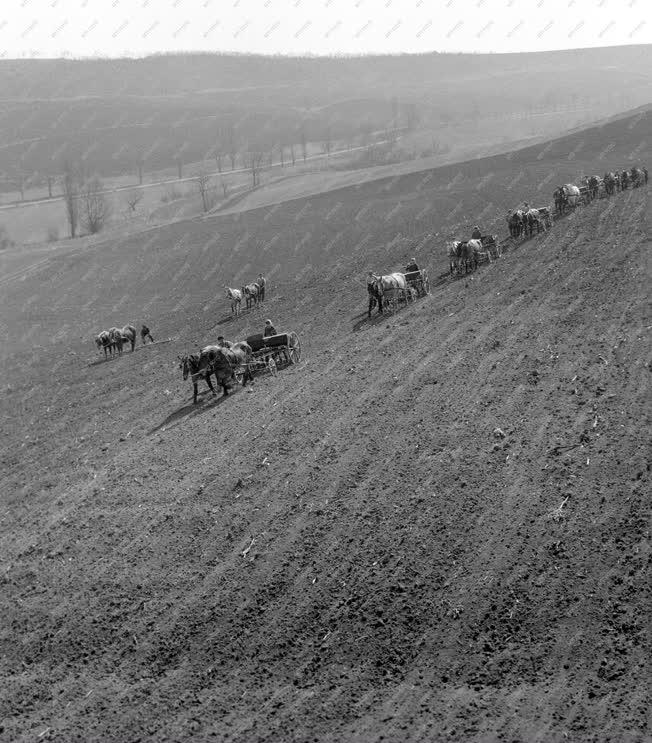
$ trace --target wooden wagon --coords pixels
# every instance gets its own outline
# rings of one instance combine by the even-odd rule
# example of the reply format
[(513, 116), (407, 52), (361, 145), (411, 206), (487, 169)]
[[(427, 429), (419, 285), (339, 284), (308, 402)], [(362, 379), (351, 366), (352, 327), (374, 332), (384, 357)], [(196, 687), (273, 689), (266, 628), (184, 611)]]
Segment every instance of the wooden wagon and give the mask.
[[(246, 341), (252, 349), (252, 360), (248, 365), (249, 371), (253, 374), (266, 371), (275, 377), (279, 368), (298, 363), (301, 358), (301, 344), (298, 336), (294, 331), (287, 333), (282, 333), (266, 337), (261, 333), (247, 337)], [(237, 379), (241, 381), (245, 371), (243, 366), (235, 372)]]

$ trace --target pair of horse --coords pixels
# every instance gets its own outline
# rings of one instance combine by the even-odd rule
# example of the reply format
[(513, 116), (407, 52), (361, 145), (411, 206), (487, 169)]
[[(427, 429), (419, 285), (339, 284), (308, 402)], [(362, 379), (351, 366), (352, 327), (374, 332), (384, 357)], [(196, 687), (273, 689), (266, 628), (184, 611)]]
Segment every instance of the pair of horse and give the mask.
[(252, 348), (245, 342), (237, 342), (230, 348), (211, 345), (205, 347), (198, 352), (179, 356), (179, 365), (182, 370), (184, 381), (190, 376), (193, 386), (193, 404), (197, 404), (198, 390), (198, 383), (200, 379), (204, 380), (213, 394), (217, 395), (211, 381), (211, 376), (215, 376), (215, 383), (222, 386), (224, 396), (228, 395), (230, 390), (237, 382), (236, 373), (243, 369), (243, 387), (249, 381), (254, 380), (249, 367), (252, 359)]
[(112, 327), (108, 330), (101, 331), (95, 338), (95, 343), (99, 351), (104, 349), (105, 360), (110, 356), (117, 354), (122, 356), (123, 348), (126, 344), (131, 344), (131, 351), (133, 352), (135, 348), (136, 338), (136, 328), (132, 325), (127, 325), (121, 328)]
[(507, 220), (509, 230), (511, 237), (532, 236), (536, 227), (537, 234), (541, 231), (545, 231), (550, 225), (550, 211), (549, 207), (541, 207), (537, 208), (529, 208), (526, 210), (519, 209), (507, 215)]
[(481, 239), (471, 239), (467, 241), (454, 240), (449, 242), (447, 248), (447, 253), (449, 260), (449, 266), (450, 274), (460, 273), (463, 267), (465, 274), (478, 268), (480, 260), (480, 255), (485, 251)]
[(605, 191), (608, 196), (613, 195), (620, 186), (620, 173), (608, 172), (604, 174), (603, 180)]
[(225, 287), (226, 297), (231, 300), (231, 312), (237, 317), (240, 312), (241, 304), (244, 297), (247, 309), (256, 304), (264, 299), (264, 287), (255, 282), (253, 282), (244, 286), (240, 289)]
[(591, 201), (598, 197), (600, 188), (604, 183), (603, 179), (596, 175), (592, 175), (586, 179), (586, 186), (588, 189), (589, 200)]
[(417, 293), (415, 288), (409, 286), (404, 273), (396, 272), (390, 274), (377, 276), (373, 272), (369, 272), (367, 280), (367, 287), (369, 298), (368, 313), (368, 317), (371, 317), (371, 311), (378, 304), (378, 313), (383, 315), (383, 303), (386, 305), (397, 303), (403, 300), (407, 303), (415, 300)]
[(567, 184), (560, 186), (553, 193), (556, 211), (560, 214), (564, 214), (567, 209), (573, 209), (581, 203), (581, 193), (579, 188), (573, 184)]

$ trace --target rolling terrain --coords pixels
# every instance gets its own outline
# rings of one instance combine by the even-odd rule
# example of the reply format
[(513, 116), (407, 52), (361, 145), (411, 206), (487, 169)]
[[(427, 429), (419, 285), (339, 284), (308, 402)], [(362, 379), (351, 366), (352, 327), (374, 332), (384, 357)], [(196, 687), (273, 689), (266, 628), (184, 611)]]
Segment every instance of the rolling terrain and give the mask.
[[(447, 279), (443, 241), (477, 223), (505, 234), (504, 209), (524, 199), (547, 201), (552, 188), (591, 162), (600, 173), (634, 149), (644, 164), (649, 153), (645, 115), (600, 133), (579, 133), (583, 154), (568, 158), (579, 140), (366, 183), (250, 211), (186, 221), (85, 247), (61, 249), (28, 270), (5, 274), (2, 285), (2, 466), (5, 477), (0, 642), (0, 741), (54, 740), (395, 741), (642, 741), (649, 738), (644, 678), (649, 655), (645, 623), (649, 550), (649, 462), (644, 413), (649, 391), (649, 256), (652, 216), (649, 189), (628, 191), (578, 210), (532, 240), (509, 246), (503, 258), (460, 280)], [(259, 330), (268, 315), (279, 329), (297, 330), (305, 350), (301, 363), (221, 399), (204, 395), (196, 407), (175, 357), (223, 335), (236, 340)], [(430, 270), (432, 294), (393, 316), (367, 319), (364, 271), (398, 268), (412, 254)], [(170, 340), (105, 363), (93, 354), (92, 336), (102, 327), (147, 320), (157, 340)], [(221, 285), (238, 285), (263, 269), (271, 283), (266, 305), (231, 321)]]
[(630, 46), (525, 54), (436, 54), (319, 58), (197, 54), (153, 56), (142, 59), (83, 60), (0, 60), (0, 152), (1, 190), (18, 191), (21, 180), (26, 187), (43, 189), (46, 178), (61, 175), (64, 161), (82, 159), (86, 169), (105, 178), (136, 174), (139, 163), (146, 173), (206, 159), (259, 149), (266, 152), (281, 145), (299, 144), (303, 135), (311, 142), (353, 140), (370, 131), (401, 126), (420, 127), (436, 136), (450, 137), (448, 129), (473, 124), (477, 141), (496, 145), (534, 135), (554, 136), (564, 129), (643, 104), (652, 98), (652, 71), (648, 45)]

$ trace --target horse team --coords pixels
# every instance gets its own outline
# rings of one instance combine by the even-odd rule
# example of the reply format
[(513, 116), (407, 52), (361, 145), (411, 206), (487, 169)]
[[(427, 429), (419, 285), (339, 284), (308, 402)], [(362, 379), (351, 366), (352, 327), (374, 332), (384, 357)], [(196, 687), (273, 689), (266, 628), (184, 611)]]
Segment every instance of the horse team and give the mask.
[(229, 395), (229, 390), (237, 384), (236, 373), (240, 368), (244, 368), (243, 387), (249, 381), (253, 379), (249, 365), (252, 359), (252, 348), (245, 342), (233, 343), (230, 347), (214, 345), (206, 346), (197, 353), (186, 354), (178, 357), (185, 381), (190, 376), (193, 386), (193, 403), (197, 404), (198, 390), (198, 383), (200, 379), (204, 380), (213, 394), (217, 394), (211, 380), (211, 376), (215, 376), (216, 384), (221, 385), (225, 396)]
[(231, 313), (237, 317), (240, 314), (241, 304), (244, 298), (247, 310), (265, 300), (266, 278), (260, 273), (257, 280), (241, 287), (241, 289), (237, 289), (225, 286), (226, 297), (231, 301)]
[(95, 338), (95, 342), (98, 350), (103, 350), (106, 360), (109, 356), (122, 355), (124, 345), (130, 344), (132, 353), (134, 351), (136, 340), (136, 328), (132, 325), (126, 325), (121, 328), (113, 327), (108, 330), (101, 331)]

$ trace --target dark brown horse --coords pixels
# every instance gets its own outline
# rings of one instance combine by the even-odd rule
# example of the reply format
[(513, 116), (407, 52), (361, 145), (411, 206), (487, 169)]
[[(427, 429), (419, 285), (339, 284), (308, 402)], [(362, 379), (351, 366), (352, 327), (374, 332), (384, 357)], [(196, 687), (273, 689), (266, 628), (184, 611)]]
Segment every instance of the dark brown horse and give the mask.
[(131, 344), (132, 353), (135, 349), (136, 340), (137, 336), (135, 327), (131, 325), (127, 325), (114, 333), (114, 342), (119, 355), (121, 355), (123, 350), (123, 346), (128, 343)]
[(184, 381), (190, 376), (193, 384), (193, 403), (197, 403), (199, 379), (204, 379), (212, 393), (216, 394), (215, 389), (211, 381), (211, 375), (215, 376), (216, 383), (222, 386), (224, 395), (228, 395), (230, 390), (237, 382), (235, 374), (244, 363), (245, 367), (243, 379), (243, 387), (252, 377), (248, 364), (252, 353), (251, 347), (244, 343), (237, 343), (230, 349), (214, 346), (207, 346), (198, 353), (184, 355), (179, 357)]

